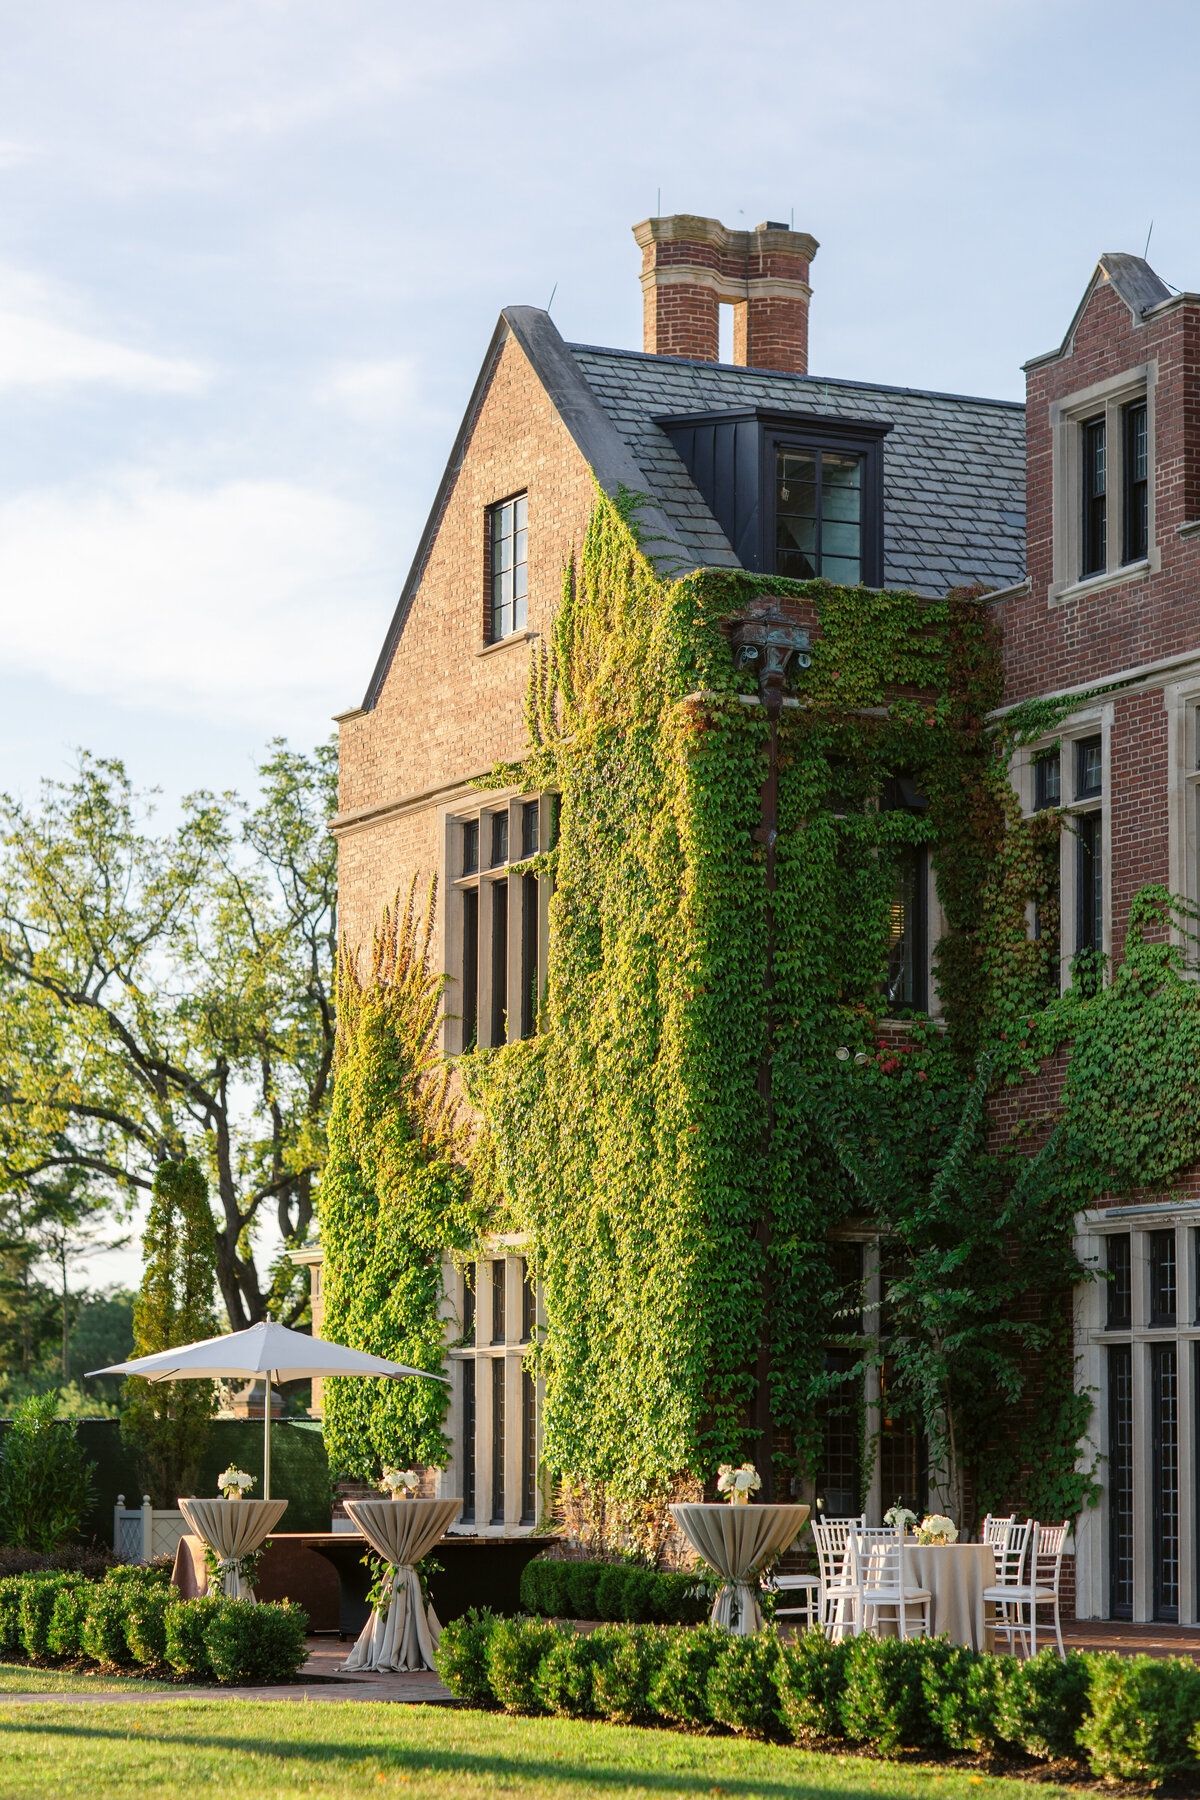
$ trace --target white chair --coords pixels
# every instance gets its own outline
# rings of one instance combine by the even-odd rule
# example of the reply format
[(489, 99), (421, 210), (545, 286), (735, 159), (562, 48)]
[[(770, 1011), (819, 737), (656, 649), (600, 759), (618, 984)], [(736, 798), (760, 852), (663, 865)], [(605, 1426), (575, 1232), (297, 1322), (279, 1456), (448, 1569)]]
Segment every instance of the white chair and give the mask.
[(1053, 1606), (1053, 1628), (1060, 1658), (1066, 1659), (1061, 1631), (1059, 1601), (1061, 1565), (1068, 1525), (1044, 1526), (1032, 1521), (1022, 1529), (1028, 1540), (1028, 1579), (1022, 1579), (1021, 1564), (1024, 1560), (1026, 1545), (1022, 1540), (1017, 1567), (1018, 1580), (999, 1583), (984, 1590), (983, 1600), (996, 1604), (999, 1613), (991, 1628), (996, 1634), (1007, 1636), (1011, 1647), (1019, 1636), (1024, 1651), (1031, 1655), (1037, 1655), (1038, 1607)]
[(812, 1574), (777, 1574), (767, 1578), (767, 1587), (780, 1594), (799, 1593), (804, 1595), (803, 1605), (775, 1605), (774, 1618), (779, 1619), (802, 1616), (806, 1627), (817, 1625), (821, 1617), (821, 1606), (820, 1597), (821, 1585), (819, 1576)]
[[(931, 1591), (910, 1585), (907, 1579), (907, 1547), (903, 1530), (884, 1529), (858, 1532), (852, 1541), (851, 1571), (859, 1586), (861, 1597), (859, 1611), (865, 1629), (878, 1629), (881, 1614), (894, 1613), (898, 1637), (904, 1639), (914, 1635), (929, 1636), (931, 1629)], [(919, 1629), (913, 1632), (909, 1615), (915, 1609), (919, 1615)]]
[(813, 1521), (811, 1527), (818, 1560), (819, 1602), (820, 1623), (828, 1636), (855, 1634), (861, 1628), (857, 1604), (859, 1589), (849, 1578), (847, 1565), (851, 1535), (862, 1527), (862, 1518)]
[(986, 1519), (984, 1543), (991, 1543), (995, 1565), (996, 1585), (987, 1591), (997, 1609), (987, 1628), (994, 1630), (998, 1628), (1004, 1632), (1016, 1617), (1011, 1598), (995, 1599), (997, 1589), (1005, 1589), (1010, 1596), (1023, 1584), (1025, 1555), (1033, 1523), (1028, 1519), (1021, 1525), (1016, 1525), (1015, 1517), (1009, 1521), (991, 1521), (994, 1529), (991, 1536), (986, 1535)]
[(1000, 1547), (1006, 1544), (1009, 1534), (1015, 1523), (1015, 1514), (1004, 1516), (994, 1516), (990, 1514), (985, 1516), (981, 1541), (994, 1547)]

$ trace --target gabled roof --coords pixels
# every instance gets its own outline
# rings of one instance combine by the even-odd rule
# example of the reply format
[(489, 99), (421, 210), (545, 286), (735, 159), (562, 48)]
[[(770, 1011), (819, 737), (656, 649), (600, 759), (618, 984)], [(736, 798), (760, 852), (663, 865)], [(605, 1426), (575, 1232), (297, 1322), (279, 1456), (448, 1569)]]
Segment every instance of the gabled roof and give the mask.
[(1108, 284), (1129, 309), (1135, 325), (1140, 324), (1147, 313), (1171, 297), (1171, 290), (1144, 259), (1127, 253), (1103, 253), (1099, 260), (1061, 343), (1057, 349), (1029, 359), (1023, 367), (1029, 369), (1056, 360), (1070, 351), (1077, 328), (1095, 291)]
[(666, 573), (681, 574), (699, 566), (739, 567), (733, 549), (657, 419), (749, 407), (891, 422), (884, 472), (885, 582), (936, 597), (957, 585), (1006, 586), (1024, 573), (1024, 407), (1019, 403), (798, 375), (565, 343), (546, 311), (508, 306), (502, 313), (468, 405), (364, 701), (364, 711), (375, 705), (417, 591), (505, 340), (515, 336), (600, 486), (615, 498), (623, 488), (647, 495), (637, 514), (641, 548)]

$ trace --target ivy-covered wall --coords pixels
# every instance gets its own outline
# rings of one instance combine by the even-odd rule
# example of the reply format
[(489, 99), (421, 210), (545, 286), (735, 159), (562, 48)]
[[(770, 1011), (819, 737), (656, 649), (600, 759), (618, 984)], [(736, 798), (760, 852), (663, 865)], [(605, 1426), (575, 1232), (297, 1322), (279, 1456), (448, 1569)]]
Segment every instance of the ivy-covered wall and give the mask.
[[(1134, 1079), (1123, 1036), (1159, 1011), (1196, 1019), (1193, 990), (1160, 951), (1091, 999), (1092, 982), (1058, 999), (1057, 815), (1023, 820), (1005, 774), (1011, 742), (1048, 724), (1044, 707), (989, 730), (1002, 678), (986, 601), (965, 592), (934, 604), (911, 595), (706, 570), (675, 581), (657, 574), (638, 550), (635, 507), (599, 498), (580, 560), (569, 570), (551, 644), (532, 663), (527, 756), (494, 772), (494, 784), (561, 794), (560, 838), (536, 865), (553, 876), (549, 968), (534, 1038), (461, 1059), (474, 1125), (423, 1126), (429, 1070), (402, 1040), (387, 957), (342, 996), (342, 1047), (322, 1212), (329, 1326), (374, 1349), (432, 1367), (448, 1335), (437, 1250), (467, 1251), (488, 1225), (525, 1231), (549, 1324), (537, 1356), (546, 1381), (544, 1457), (553, 1473), (620, 1506), (644, 1502), (752, 1452), (759, 1340), (768, 1341), (772, 1417), (788, 1433), (785, 1475), (815, 1468), (825, 1345), (843, 1329), (827, 1233), (849, 1220), (878, 1229), (890, 1244), (889, 1325), (865, 1359), (889, 1354), (894, 1386), (929, 1430), (961, 1498), (1029, 1503), (1047, 1517), (1079, 1509), (1091, 1485), (1073, 1466), (1089, 1403), (1073, 1393), (1071, 1216), (1090, 1180), (1125, 1181), (1182, 1166), (1194, 1129), (1177, 1107), (1178, 1147), (1165, 1156), (1120, 1147), (1081, 1085), (1068, 1118), (1032, 1156), (988, 1151), (986, 1097), (1069, 1036), (1108, 1046), (1086, 1064), (1101, 1094)], [(779, 721), (774, 963), (769, 978), (760, 798), (771, 730), (753, 677), (734, 666), (729, 626), (769, 593), (812, 625), (812, 657)], [(898, 856), (912, 844), (929, 846), (947, 927), (936, 952), (943, 1018), (897, 1039), (879, 1024)], [(331, 1457), (357, 1475), (375, 1458), (444, 1460), (437, 1401), (410, 1403), (348, 1383), (329, 1398)], [(889, 783), (902, 775), (928, 801), (917, 809), (886, 805)], [(1096, 1164), (1096, 1131), (1111, 1151)]]

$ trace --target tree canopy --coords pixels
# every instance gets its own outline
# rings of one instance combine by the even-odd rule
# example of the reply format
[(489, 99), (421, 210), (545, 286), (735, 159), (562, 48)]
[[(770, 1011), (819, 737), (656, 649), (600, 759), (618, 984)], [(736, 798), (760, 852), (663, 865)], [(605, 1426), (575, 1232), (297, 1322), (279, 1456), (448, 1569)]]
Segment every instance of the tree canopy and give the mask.
[(203, 791), (184, 799), (178, 824), (156, 828), (152, 795), (136, 793), (121, 761), (82, 754), (72, 779), (44, 783), (36, 805), (0, 797), (0, 1186), (16, 1193), (60, 1172), (88, 1174), (99, 1197), (118, 1204), (152, 1188), (158, 1166), (193, 1153), (206, 1171), (217, 1211), (217, 1277), (230, 1324), (239, 1329), (277, 1310), (294, 1322), (306, 1304), (289, 1264), (265, 1273), (256, 1260), (255, 1236), (272, 1211), (286, 1245), (302, 1242), (312, 1219), (314, 1181), (321, 1162), (334, 1039), (332, 980), (336, 941), (336, 852), (325, 826), (335, 804), (336, 766), (332, 743), (305, 755), (276, 739), (261, 769), (258, 805)]

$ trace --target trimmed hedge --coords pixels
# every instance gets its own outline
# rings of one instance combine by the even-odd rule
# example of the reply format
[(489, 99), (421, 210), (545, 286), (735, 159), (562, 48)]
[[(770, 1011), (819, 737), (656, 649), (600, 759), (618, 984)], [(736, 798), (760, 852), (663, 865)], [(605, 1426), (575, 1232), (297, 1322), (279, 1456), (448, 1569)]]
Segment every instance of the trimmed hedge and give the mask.
[(1050, 1649), (1029, 1660), (981, 1654), (940, 1639), (895, 1640), (863, 1637), (831, 1645), (818, 1630), (784, 1641), (771, 1630), (740, 1639), (705, 1626), (690, 1629), (650, 1624), (613, 1624), (587, 1634), (535, 1618), (502, 1619), (474, 1611), (445, 1625), (435, 1661), (453, 1695), (475, 1705), (498, 1705), (512, 1713), (553, 1713), (571, 1717), (670, 1723), (813, 1743), (836, 1740), (893, 1751), (1018, 1751), (1043, 1760), (1065, 1758), (1084, 1761), (1094, 1776), (1157, 1787), (1167, 1780), (1200, 1778), (1200, 1667), (1191, 1661), (1070, 1652), (1064, 1662)]
[(698, 1624), (706, 1620), (711, 1609), (711, 1597), (694, 1574), (659, 1571), (632, 1564), (595, 1562), (569, 1562), (539, 1558), (528, 1563), (521, 1573), (520, 1602), (527, 1613), (547, 1618), (572, 1618), (610, 1622)]
[(85, 1658), (103, 1666), (171, 1667), (184, 1678), (230, 1685), (290, 1681), (307, 1658), (307, 1617), (301, 1608), (285, 1603), (260, 1605), (214, 1597), (188, 1602), (179, 1601), (163, 1569), (134, 1565), (111, 1568), (99, 1582), (68, 1572), (49, 1574), (33, 1573), (0, 1580), (0, 1658), (23, 1658), (39, 1663)]

